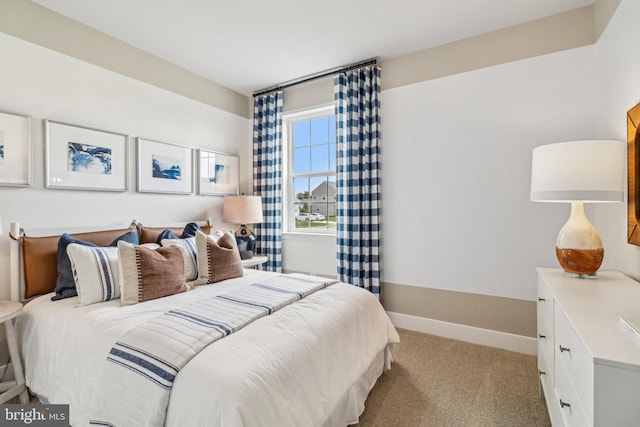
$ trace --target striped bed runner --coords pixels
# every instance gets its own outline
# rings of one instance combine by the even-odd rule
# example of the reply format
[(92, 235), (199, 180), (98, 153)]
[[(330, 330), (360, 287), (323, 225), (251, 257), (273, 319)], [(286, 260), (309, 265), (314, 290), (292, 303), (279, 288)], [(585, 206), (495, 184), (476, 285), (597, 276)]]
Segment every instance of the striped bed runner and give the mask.
[(231, 291), (192, 303), (184, 307), (172, 309), (128, 331), (110, 350), (93, 398), (90, 424), (104, 426), (163, 425), (173, 382), (180, 369), (193, 357), (209, 344), (238, 330), (260, 317), (270, 314), (289, 304), (301, 299), (338, 281), (299, 274), (282, 274)]

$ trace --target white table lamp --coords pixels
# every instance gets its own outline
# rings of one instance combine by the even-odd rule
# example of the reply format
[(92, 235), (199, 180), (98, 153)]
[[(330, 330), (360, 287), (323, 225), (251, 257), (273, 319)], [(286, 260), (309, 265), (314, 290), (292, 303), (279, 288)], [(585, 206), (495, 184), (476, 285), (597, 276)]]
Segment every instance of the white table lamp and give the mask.
[(602, 241), (598, 232), (585, 216), (584, 202), (619, 202), (624, 200), (625, 145), (623, 141), (605, 140), (584, 140), (551, 144), (537, 147), (533, 150), (531, 188), (530, 200), (544, 202), (564, 202), (571, 203), (571, 213), (569, 219), (559, 232), (556, 243), (556, 255), (561, 266), (566, 273), (580, 278), (593, 277), (602, 263), (604, 252)]
[(254, 255), (256, 236), (245, 224), (252, 224), (261, 223), (263, 219), (261, 196), (242, 196), (225, 196), (223, 208), (223, 221), (227, 223), (233, 223), (242, 225), (235, 233), (237, 245), (242, 259), (251, 259)]

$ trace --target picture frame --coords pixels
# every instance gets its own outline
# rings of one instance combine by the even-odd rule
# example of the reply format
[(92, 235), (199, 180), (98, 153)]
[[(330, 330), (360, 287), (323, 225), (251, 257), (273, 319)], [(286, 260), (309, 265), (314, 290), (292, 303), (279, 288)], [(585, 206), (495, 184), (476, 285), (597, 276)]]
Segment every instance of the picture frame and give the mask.
[(31, 127), (31, 117), (23, 115), (6, 112), (0, 112), (0, 186), (30, 187), (32, 183), (32, 150)]
[(45, 134), (45, 188), (60, 189), (123, 192), (129, 189), (128, 170), (128, 135), (54, 121), (44, 120)]
[(199, 149), (197, 157), (198, 159), (198, 195), (235, 195), (239, 194), (239, 183), (240, 161), (239, 156), (231, 155), (203, 149)]
[(628, 216), (628, 231), (627, 236), (629, 244), (640, 245), (640, 165), (637, 158), (640, 153), (640, 103), (630, 109), (627, 113), (627, 175), (628, 183), (627, 192)]
[(193, 194), (193, 148), (137, 137), (137, 151), (138, 163), (137, 167), (138, 181), (138, 192), (182, 194)]

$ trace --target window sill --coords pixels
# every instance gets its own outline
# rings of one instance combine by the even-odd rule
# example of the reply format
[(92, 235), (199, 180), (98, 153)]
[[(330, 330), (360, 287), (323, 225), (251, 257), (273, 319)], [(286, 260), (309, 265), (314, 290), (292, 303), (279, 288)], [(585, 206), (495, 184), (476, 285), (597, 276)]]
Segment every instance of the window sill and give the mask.
[(326, 233), (319, 233), (317, 232), (313, 233), (294, 231), (296, 232), (283, 232), (282, 234), (283, 240), (300, 240), (319, 239), (336, 240), (336, 234), (328, 232)]

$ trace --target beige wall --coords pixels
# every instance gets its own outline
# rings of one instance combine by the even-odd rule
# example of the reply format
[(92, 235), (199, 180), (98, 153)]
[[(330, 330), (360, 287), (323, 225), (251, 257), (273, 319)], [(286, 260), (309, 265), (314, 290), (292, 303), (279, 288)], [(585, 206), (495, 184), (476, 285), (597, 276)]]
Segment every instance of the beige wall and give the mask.
[(53, 50), (135, 79), (195, 100), (245, 118), (249, 117), (249, 105), (247, 97), (206, 79), (166, 61), (45, 8), (25, 0), (2, 0), (2, 9), (0, 15), (0, 31), (7, 34)]
[(536, 333), (536, 302), (517, 299), (435, 289), (384, 282), (382, 286), (382, 302), (387, 311), (432, 319), (474, 327), (530, 337), (534, 337)]
[(594, 6), (594, 26), (596, 39), (599, 39), (605, 30), (621, 2), (621, 0), (597, 0)]
[(505, 63), (589, 45), (595, 43), (594, 6), (589, 6), (492, 32), (381, 62), (383, 73), (382, 90), (416, 83)]

